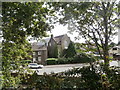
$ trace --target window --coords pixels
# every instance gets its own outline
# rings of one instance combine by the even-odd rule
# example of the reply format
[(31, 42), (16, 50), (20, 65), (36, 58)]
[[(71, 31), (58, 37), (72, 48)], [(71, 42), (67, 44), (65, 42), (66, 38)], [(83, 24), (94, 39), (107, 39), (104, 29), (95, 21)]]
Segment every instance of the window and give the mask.
[(66, 50), (68, 48), (68, 44), (67, 41), (64, 41), (64, 46)]
[(41, 61), (41, 57), (38, 57), (38, 61)]
[(38, 51), (38, 55), (41, 55), (41, 51)]
[(49, 43), (49, 46), (51, 46), (51, 43)]
[(33, 52), (33, 55), (35, 55), (35, 52)]

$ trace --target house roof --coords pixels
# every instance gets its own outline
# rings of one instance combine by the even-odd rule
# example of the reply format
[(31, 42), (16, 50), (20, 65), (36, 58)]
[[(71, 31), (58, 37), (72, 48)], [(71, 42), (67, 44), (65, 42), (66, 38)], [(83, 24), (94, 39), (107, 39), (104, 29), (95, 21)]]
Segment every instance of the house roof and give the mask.
[(67, 35), (65, 34), (63, 35), (62, 35), (54, 37), (54, 38), (58, 45), (60, 45), (62, 40), (63, 36)]
[[(34, 44), (35, 45), (42, 46), (46, 44), (48, 47), (48, 43), (50, 39), (51, 38), (47, 38), (45, 39), (44, 39), (38, 42), (34, 42), (32, 45)], [(66, 34), (63, 35), (55, 36), (54, 39), (57, 43), (59, 46), (61, 43), (62, 37), (66, 35)], [(38, 46), (36, 46), (36, 47), (37, 47)]]
[(32, 44), (32, 50), (35, 50), (33, 51), (38, 50), (47, 50), (47, 46), (46, 48), (45, 45), (42, 45)]
[(43, 45), (47, 44), (48, 46), (48, 43), (50, 39), (51, 38), (47, 38), (42, 40), (38, 42), (37, 41), (37, 45)]

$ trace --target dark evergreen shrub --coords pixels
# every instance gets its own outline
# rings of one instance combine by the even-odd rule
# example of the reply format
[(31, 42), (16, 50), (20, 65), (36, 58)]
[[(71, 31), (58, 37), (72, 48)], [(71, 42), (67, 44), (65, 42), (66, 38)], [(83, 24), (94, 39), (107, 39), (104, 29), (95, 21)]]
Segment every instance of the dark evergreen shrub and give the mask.
[(85, 54), (86, 53), (80, 53), (80, 54), (75, 56), (73, 62), (74, 63), (88, 63), (96, 61), (95, 60), (95, 58), (93, 56)]
[[(106, 73), (105, 68), (104, 70), (104, 65), (102, 66), (98, 64), (99, 65), (91, 64), (92, 65), (80, 68), (75, 68), (68, 71), (57, 74), (54, 73), (50, 75), (45, 74), (43, 75), (37, 75), (35, 72), (34, 74), (29, 76), (29, 78), (27, 78), (27, 82), (26, 83), (24, 83), (27, 87), (28, 88), (36, 88), (36, 90), (58, 90), (56, 89), (61, 90), (119, 90), (120, 88), (120, 74), (118, 68), (111, 67), (106, 71), (110, 73)], [(25, 82), (25, 79), (23, 79), (24, 81)]]
[(63, 57), (70, 58), (75, 56), (76, 55), (76, 51), (75, 48), (74, 43), (71, 41), (68, 47), (68, 49), (64, 49), (63, 52)]

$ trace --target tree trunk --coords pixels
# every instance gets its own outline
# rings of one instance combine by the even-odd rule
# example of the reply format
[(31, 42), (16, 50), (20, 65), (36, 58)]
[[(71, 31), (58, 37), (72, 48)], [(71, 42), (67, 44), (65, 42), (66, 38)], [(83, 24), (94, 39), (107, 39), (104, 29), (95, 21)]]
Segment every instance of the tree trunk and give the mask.
[[(104, 55), (103, 54), (104, 58), (104, 62), (106, 67), (110, 66), (109, 65), (109, 56), (108, 49), (109, 51), (108, 46), (108, 39), (109, 41), (108, 34), (108, 26), (107, 13), (108, 12), (107, 9), (109, 7), (105, 7), (104, 2), (102, 2), (104, 14), (103, 17), (104, 27), (105, 31), (104, 38), (105, 38), (104, 49), (103, 48), (104, 53), (103, 51)], [(108, 2), (108, 4), (109, 4), (109, 3)]]

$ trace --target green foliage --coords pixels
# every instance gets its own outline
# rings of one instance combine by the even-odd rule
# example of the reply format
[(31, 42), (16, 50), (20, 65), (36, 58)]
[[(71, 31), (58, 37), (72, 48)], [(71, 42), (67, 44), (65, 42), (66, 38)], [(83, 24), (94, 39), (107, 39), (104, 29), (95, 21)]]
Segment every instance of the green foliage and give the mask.
[(97, 49), (95, 45), (96, 44), (91, 43), (87, 44), (89, 43), (75, 43), (76, 52), (79, 54), (80, 53), (84, 53), (82, 52), (87, 53), (91, 52), (89, 53), (92, 54), (98, 53)]
[(70, 57), (74, 57), (76, 54), (76, 52), (75, 47), (73, 42), (71, 41), (68, 47), (68, 49), (64, 49), (63, 52), (63, 57), (67, 57), (66, 58)]
[(57, 58), (47, 58), (47, 60), (57, 60)]
[(80, 54), (70, 58), (63, 58), (65, 57), (60, 58), (56, 59), (58, 58), (48, 58), (47, 61), (47, 65), (51, 65), (60, 64), (67, 64), (80, 63), (90, 63), (96, 61), (96, 58), (90, 55), (84, 54), (86, 53), (82, 53)]
[(60, 64), (72, 64), (72, 61), (75, 59), (71, 58), (58, 58), (58, 59), (57, 63)]
[(117, 45), (116, 43), (112, 42), (110, 43), (110, 47), (113, 47)]
[[(64, 16), (59, 20), (61, 24), (68, 24), (68, 28), (72, 34), (72, 32), (78, 32), (78, 35), (80, 36), (76, 36), (77, 39), (81, 38), (81, 37), (85, 39), (86, 43), (90, 44), (91, 43), (95, 44), (95, 46), (102, 59), (104, 59), (106, 66), (108, 66), (109, 62), (109, 58), (108, 60), (109, 55), (108, 50), (109, 52), (109, 46), (112, 40), (113, 40), (113, 36), (116, 35), (116, 29), (118, 25), (119, 19), (119, 18), (115, 16), (119, 16), (119, 3), (117, 2), (81, 2), (77, 3), (58, 3), (55, 5), (55, 9), (57, 8), (60, 13), (61, 11), (61, 15)], [(64, 10), (60, 11), (59, 11), (58, 7), (60, 7)]]
[[(20, 63), (20, 61), (27, 57), (29, 57), (28, 53), (27, 52), (31, 51), (29, 47), (29, 44), (28, 43), (24, 44), (25, 45), (19, 43), (19, 44), (4, 42), (3, 43), (3, 49), (2, 47), (3, 52), (2, 55), (3, 53), (2, 62), (2, 68), (4, 77), (3, 80), (4, 78), (3, 86), (6, 87), (13, 86), (13, 87), (17, 85), (18, 84), (20, 80), (18, 79), (22, 76), (20, 76), (21, 70), (19, 67), (25, 64)], [(18, 70), (19, 72), (19, 73), (18, 77), (15, 78), (11, 76), (11, 70)], [(13, 64), (15, 65), (11, 65), (11, 62), (15, 63)]]
[(45, 61), (47, 61), (47, 65), (53, 65), (57, 64), (57, 60), (59, 59), (56, 58), (49, 58)]
[[(57, 78), (53, 77), (50, 77), (52, 76), (46, 75), (40, 76), (35, 73), (31, 76), (29, 77), (31, 78), (27, 79), (26, 86), (28, 86), (27, 90), (28, 89), (33, 89), (34, 88), (42, 90), (47, 90), (45, 89), (50, 90), (56, 90), (56, 88), (60, 88), (60, 86), (59, 86), (62, 80), (56, 77)], [(24, 81), (23, 82), (25, 85)]]
[(80, 53), (80, 54), (75, 56), (74, 59), (73, 64), (74, 62), (77, 63), (87, 63), (96, 61), (95, 57), (91, 56), (93, 55), (88, 55), (84, 53)]
[[(6, 37), (5, 40), (6, 38), (8, 39), (12, 38), (13, 40), (11, 41), (14, 41), (16, 37), (13, 37), (14, 34), (14, 36), (17, 35), (22, 35), (20, 36), (25, 37), (27, 35), (36, 36), (34, 37), (39, 37), (43, 35), (44, 36), (46, 32), (45, 32), (49, 27), (49, 26), (46, 22), (46, 15), (47, 15), (49, 10), (45, 7), (43, 7), (41, 6), (45, 3), (36, 3), (28, 2), (24, 3), (16, 2), (17, 3), (13, 2), (12, 3), (10, 2), (5, 2), (1, 5), (3, 5), (2, 8), (3, 19), (3, 23), (5, 23), (2, 25), (6, 27), (3, 30), (11, 29), (8, 31), (4, 31), (5, 33), (3, 34), (7, 36)], [(9, 33), (9, 35), (6, 34)], [(8, 17), (10, 18), (7, 18)], [(10, 24), (7, 24), (8, 23)]]
[(81, 71), (82, 77), (81, 75), (82, 80), (86, 81), (85, 82), (84, 84), (85, 86), (83, 87), (88, 88), (92, 90), (93, 89), (94, 90), (95, 89), (99, 90), (97, 89), (101, 89), (102, 85), (101, 81), (100, 83), (101, 75), (100, 77), (99, 73), (96, 73), (94, 68), (93, 67), (91, 71), (90, 68), (91, 67), (85, 67), (81, 69)]
[(53, 90), (59, 89), (59, 90), (63, 89), (67, 89), (71, 90), (75, 89), (76, 90), (80, 89), (85, 90), (85, 89), (90, 90), (119, 90), (120, 86), (120, 74), (117, 73), (120, 71), (116, 69), (118, 68), (110, 67), (109, 70), (109, 74), (106, 74), (106, 72), (103, 65), (98, 65), (94, 64), (94, 65), (87, 66), (82, 68), (75, 68), (71, 70), (64, 72), (56, 74), (52, 73), (54, 74), (49, 75), (45, 74), (41, 76), (36, 74), (37, 73), (35, 73), (27, 79), (26, 85), (24, 82), (25, 82), (24, 80), (22, 84), (25, 84), (27, 87), (27, 89), (33, 88), (33, 87), (37, 89), (46, 90), (44, 89)]
[(73, 56), (75, 57), (67, 58), (58, 58), (58, 62), (57, 60), (58, 64), (67, 64), (80, 63), (87, 63), (94, 62), (96, 60), (93, 56), (85, 54), (86, 53), (82, 53), (78, 55)]
[[(2, 15), (3, 25), (2, 30), (4, 41), (3, 39), (2, 46), (2, 61), (3, 77), (4, 81), (3, 83), (3, 87), (17, 87), (18, 83), (20, 83), (20, 79), (21, 75), (20, 75), (24, 70), (18, 67), (22, 65), (21, 60), (25, 60), (26, 59), (31, 57), (27, 54), (30, 52), (31, 52), (31, 45), (28, 43), (27, 38), (29, 36), (40, 38), (41, 37), (46, 36), (46, 31), (51, 29), (50, 28), (50, 27), (46, 21), (47, 19), (46, 15), (51, 14), (47, 8), (45, 7), (43, 7), (44, 2), (42, 3), (23, 2), (3, 2), (2, 5)], [(11, 74), (11, 70), (17, 70), (19, 71), (17, 77), (12, 77)], [(11, 67), (11, 61), (13, 61), (16, 66), (16, 68), (14, 69), (12, 65)]]

